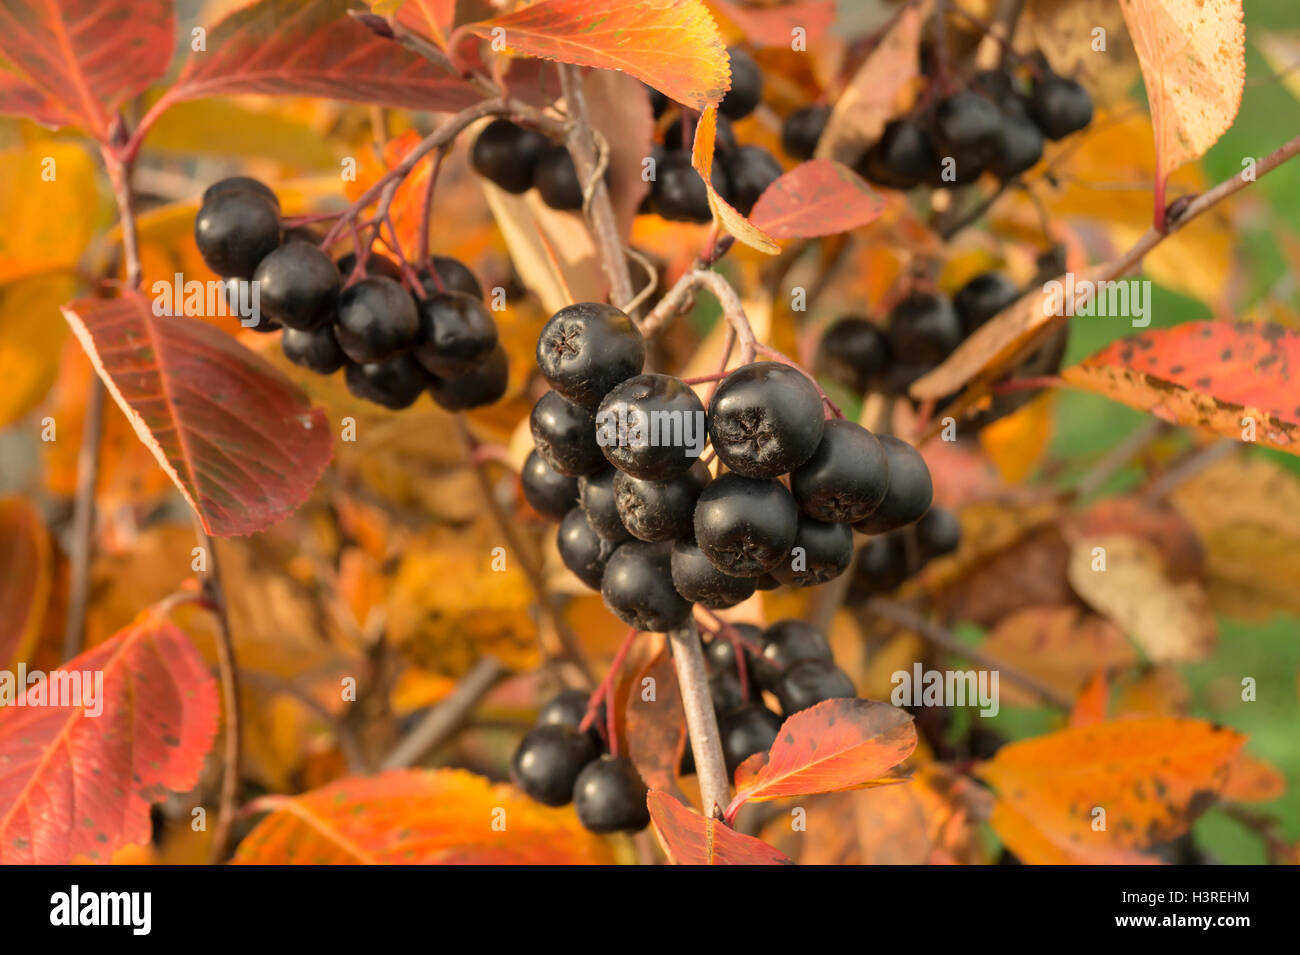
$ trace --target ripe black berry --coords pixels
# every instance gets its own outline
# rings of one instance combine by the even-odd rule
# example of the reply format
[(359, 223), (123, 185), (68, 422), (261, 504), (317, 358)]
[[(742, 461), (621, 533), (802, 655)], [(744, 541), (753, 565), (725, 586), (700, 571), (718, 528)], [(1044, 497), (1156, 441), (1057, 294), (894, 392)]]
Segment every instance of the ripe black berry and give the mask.
[(894, 306), (889, 315), (889, 337), (891, 354), (902, 361), (920, 363), (938, 363), (945, 359), (962, 341), (962, 327), (955, 311), (947, 298), (929, 293), (914, 291)]
[(625, 757), (607, 755), (588, 764), (579, 774), (573, 789), (573, 799), (579, 819), (583, 826), (593, 833), (608, 833), (618, 831), (636, 832), (646, 827), (650, 820), (646, 801), (647, 789), (630, 760)]
[(463, 374), (450, 377), (434, 376), (430, 385), (430, 393), (437, 404), (445, 410), (458, 411), (492, 404), (501, 399), (508, 387), (509, 381), (508, 357), (499, 343), (483, 362)]
[(477, 172), (507, 192), (521, 194), (532, 186), (535, 166), (541, 154), (549, 145), (547, 139), (538, 132), (522, 127), (506, 119), (496, 119), (483, 129), (474, 144), (471, 153), (471, 164)]
[(334, 263), (321, 249), (304, 241), (291, 240), (268, 254), (255, 269), (253, 280), (259, 284), (261, 307), (287, 328), (306, 331), (315, 329), (331, 321), (337, 312), (341, 282)]
[(988, 165), (989, 170), (1004, 181), (1031, 169), (1042, 157), (1044, 146), (1043, 133), (1030, 117), (1027, 100), (1017, 93), (1003, 101), (1003, 119), (999, 145), (993, 153)]
[(530, 417), (530, 428), (537, 450), (558, 473), (571, 477), (580, 477), (605, 467), (606, 462), (597, 443), (594, 411), (570, 401), (554, 391), (548, 391), (536, 402)]
[(342, 367), (347, 360), (335, 337), (332, 327), (327, 326), (309, 331), (303, 331), (291, 328), (285, 330), (281, 337), (281, 347), (286, 357), (295, 364), (322, 375), (330, 374)]
[(629, 540), (632, 536), (622, 522), (615, 500), (614, 481), (616, 470), (607, 467), (579, 479), (579, 501), (591, 527), (604, 539), (616, 542)]
[(869, 390), (888, 364), (889, 354), (888, 337), (877, 325), (862, 317), (848, 316), (839, 319), (829, 326), (819, 342), (816, 360), (818, 372), (858, 394), (862, 394)]
[(719, 721), (719, 730), (728, 773), (734, 774), (739, 765), (754, 754), (768, 751), (775, 740), (782, 722), (779, 717), (758, 703), (749, 703), (726, 713)]
[(749, 145), (725, 153), (721, 158), (726, 171), (730, 189), (728, 196), (729, 203), (744, 215), (748, 216), (764, 191), (783, 174), (782, 167), (772, 155), (760, 147)]
[[(387, 257), (372, 251), (366, 258), (363, 276), (381, 276), (400, 282), (403, 276), (401, 269), (397, 264)], [(357, 257), (355, 252), (348, 252), (337, 260), (337, 269), (344, 283), (350, 278), (356, 266)]]
[(607, 562), (601, 584), (601, 593), (607, 607), (623, 622), (644, 631), (665, 632), (682, 626), (690, 616), (691, 604), (673, 588), (670, 557), (671, 547), (668, 543), (649, 543), (632, 540), (619, 545)]
[(787, 717), (829, 699), (852, 698), (857, 694), (850, 678), (831, 662), (824, 660), (806, 660), (790, 667), (775, 682), (774, 691), (780, 701), (782, 710)]
[(251, 278), (261, 260), (279, 246), (281, 238), (278, 205), (257, 191), (232, 190), (216, 193), (202, 205), (195, 219), (194, 232), (196, 243), (205, 263), (222, 278)]
[(899, 534), (884, 534), (871, 537), (861, 549), (854, 569), (847, 602), (859, 602), (874, 594), (890, 592), (903, 583), (911, 574), (905, 539)]
[(254, 306), (252, 282), (247, 279), (230, 278), (222, 280), (222, 294), (229, 306), (231, 315), (239, 317), (240, 327), (259, 333), (268, 333), (280, 330), (282, 326), (263, 309)]
[(621, 471), (616, 471), (613, 484), (616, 505), (623, 524), (634, 537), (650, 542), (674, 539), (692, 535), (694, 511), (699, 495), (711, 479), (708, 469), (697, 461), (687, 472), (659, 481), (648, 481), (633, 477)]
[(833, 419), (826, 422), (822, 439), (812, 457), (790, 475), (791, 491), (804, 514), (823, 522), (852, 523), (864, 519), (876, 509), (885, 498), (890, 478), (886, 453), (877, 437), (858, 424), (844, 419)]
[(419, 316), (414, 300), (396, 281), (383, 277), (367, 278), (344, 290), (340, 298), (335, 333), (343, 350), (352, 361), (362, 363), (382, 361), (415, 344), (420, 331)]
[(575, 506), (562, 520), (557, 533), (557, 548), (564, 565), (587, 586), (595, 590), (600, 590), (606, 564), (618, 545), (600, 538), (590, 526), (582, 509)]
[(237, 176), (224, 179), (210, 185), (202, 195), (201, 204), (206, 204), (215, 197), (233, 193), (251, 193), (262, 197), (270, 201), (278, 211), (279, 207), (278, 197), (272, 189), (259, 180), (251, 177)]
[(597, 440), (606, 459), (621, 471), (644, 480), (662, 480), (687, 471), (703, 452), (706, 433), (703, 404), (690, 387), (671, 375), (641, 374), (624, 381), (610, 389), (600, 403), (596, 416)]
[(671, 568), (673, 584), (678, 593), (686, 599), (710, 609), (724, 609), (735, 605), (752, 596), (755, 590), (755, 579), (736, 577), (724, 573), (716, 568), (702, 552), (694, 540), (688, 538), (678, 540), (672, 545)]
[(965, 90), (953, 94), (940, 102), (935, 109), (934, 120), (935, 139), (940, 156), (951, 157), (956, 161), (957, 182), (971, 181), (984, 169), (1000, 144), (1002, 128), (1002, 116), (994, 101), (973, 91)]
[(1010, 279), (998, 272), (984, 272), (971, 279), (958, 291), (953, 300), (953, 305), (958, 315), (964, 335), (969, 335), (986, 322), (1021, 297), (1019, 290)]
[(498, 328), (481, 299), (461, 292), (448, 292), (429, 296), (418, 304), (420, 325), (419, 340), (412, 352), (418, 361), (433, 374), (450, 377), (467, 372), (485, 360), (498, 343)]
[(774, 689), (780, 675), (792, 666), (807, 660), (832, 661), (832, 652), (828, 641), (822, 632), (806, 622), (790, 618), (775, 622), (763, 632), (763, 648), (761, 656), (755, 659), (754, 672), (760, 685), (768, 689)]
[(854, 529), (866, 534), (879, 534), (905, 526), (921, 518), (932, 503), (933, 491), (931, 477), (924, 459), (911, 445), (893, 436), (881, 435), (878, 439), (886, 452), (890, 478), (888, 490), (881, 504), (865, 519), (854, 524)]
[(522, 740), (512, 759), (511, 774), (517, 785), (535, 800), (549, 806), (564, 806), (573, 799), (575, 786), (580, 774), (596, 757), (596, 751), (590, 736), (572, 727), (559, 724), (549, 724), (535, 727)]
[(361, 364), (350, 362), (346, 365), (345, 376), (346, 384), (354, 395), (393, 410), (400, 410), (413, 404), (429, 384), (429, 374), (408, 354), (401, 353), (379, 361)]
[[(703, 223), (712, 221), (713, 216), (704, 182), (692, 165), (690, 154), (685, 151), (670, 152), (657, 166), (653, 190), (654, 210), (666, 220)], [(716, 191), (725, 198), (730, 193), (730, 183), (722, 162), (714, 161), (710, 181)]]
[(578, 492), (578, 480), (555, 471), (540, 453), (535, 448), (526, 459), (521, 472), (521, 483), (526, 501), (539, 515), (555, 520), (560, 520), (577, 504)]
[(802, 372), (779, 362), (756, 362), (741, 367), (730, 374), (717, 386), (708, 410), (709, 433), (718, 457), (730, 470), (747, 477), (762, 478), (776, 477), (798, 467), (811, 457), (822, 437), (824, 422), (821, 399), (815, 386)]
[(588, 694), (581, 690), (569, 689), (559, 693), (540, 708), (535, 725), (562, 725), (577, 728), (585, 717), (589, 703)]
[(788, 556), (770, 571), (773, 576), (784, 584), (796, 587), (812, 586), (830, 581), (844, 572), (851, 564), (853, 552), (852, 531), (848, 524), (822, 522), (801, 514), (799, 518), (795, 541)]
[[(705, 649), (706, 661), (714, 672), (735, 671), (737, 667), (735, 647), (731, 641), (722, 635), (716, 635)], [(737, 632), (746, 645), (756, 649), (761, 647), (763, 642), (762, 630), (753, 624), (739, 623), (731, 623), (731, 628)]]
[(813, 158), (818, 143), (828, 121), (831, 111), (829, 106), (813, 105), (800, 108), (788, 116), (783, 124), (781, 134), (782, 147), (786, 154), (798, 160), (808, 160)]
[(729, 473), (715, 480), (703, 491), (697, 504), (694, 519), (695, 538), (701, 550), (714, 566), (725, 573), (740, 577), (756, 577), (769, 571), (788, 556), (797, 531), (797, 508), (793, 498), (783, 485), (774, 480), (757, 480)]
[(614, 386), (641, 372), (645, 358), (645, 342), (639, 330), (621, 310), (603, 303), (580, 303), (565, 307), (551, 317), (541, 331), (536, 350), (537, 364), (551, 386), (566, 398), (594, 409)]
[(733, 120), (739, 120), (749, 115), (759, 104), (762, 96), (763, 78), (758, 65), (748, 53), (738, 48), (729, 49), (731, 72), (731, 85), (718, 108), (720, 113)]
[[(430, 265), (420, 270), (418, 276), (426, 292), (431, 296), (440, 292), (459, 292), (480, 300), (484, 298), (483, 290), (476, 276), (464, 263), (453, 257), (438, 255), (431, 255)], [(434, 279), (434, 272), (441, 282), (441, 289)]]
[(1030, 112), (1045, 136), (1054, 140), (1059, 140), (1089, 125), (1093, 115), (1092, 99), (1080, 84), (1049, 71), (1034, 83), (1030, 99)]
[(880, 140), (868, 150), (855, 166), (856, 171), (875, 184), (896, 189), (910, 189), (933, 178), (937, 173), (939, 161), (935, 146), (929, 134), (922, 125), (913, 119), (904, 118), (890, 121), (885, 127)]
[(736, 670), (732, 669), (718, 673), (709, 680), (709, 687), (712, 704), (716, 712), (720, 714), (728, 713), (743, 704), (744, 700)]
[(538, 158), (534, 171), (533, 183), (542, 199), (549, 207), (559, 210), (580, 210), (583, 205), (583, 192), (576, 167), (567, 148), (562, 145), (551, 145), (544, 150)]
[(918, 521), (916, 529), (916, 540), (921, 553), (928, 558), (940, 557), (953, 552), (959, 547), (961, 536), (961, 527), (956, 515), (947, 509), (932, 508)]

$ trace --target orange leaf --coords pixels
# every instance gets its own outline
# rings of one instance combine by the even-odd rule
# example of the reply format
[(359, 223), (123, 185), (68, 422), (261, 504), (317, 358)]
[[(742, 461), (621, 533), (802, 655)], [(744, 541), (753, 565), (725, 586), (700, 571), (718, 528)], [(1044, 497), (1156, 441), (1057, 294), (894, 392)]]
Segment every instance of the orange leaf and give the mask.
[(756, 226), (736, 209), (723, 200), (713, 187), (711, 180), (716, 132), (717, 107), (711, 105), (703, 111), (697, 124), (692, 154), (692, 165), (702, 177), (708, 193), (711, 209), (727, 231), (741, 242), (767, 254), (776, 255), (780, 253), (780, 247), (771, 236)]
[(1074, 728), (1104, 722), (1107, 715), (1109, 696), (1109, 683), (1106, 670), (1102, 669), (1097, 671), (1081, 691), (1069, 716), (1069, 725)]
[[(686, 731), (681, 696), (674, 666), (665, 646), (640, 672), (632, 682), (627, 696), (626, 715), (627, 754), (649, 788), (678, 795), (677, 770), (683, 754)], [(641, 691), (646, 677), (653, 679), (656, 690), (654, 700), (646, 702)]]
[(431, 40), (445, 52), (448, 48), (448, 38), (455, 22), (456, 0), (380, 0), (369, 0), (371, 8), (379, 15), (386, 15), (393, 12), (393, 7), (397, 6), (396, 16), (399, 23)]
[(681, 104), (700, 110), (721, 100), (729, 86), (729, 61), (714, 18), (700, 0), (542, 0), (506, 14), (462, 28), (484, 38), (503, 37), (507, 52), (590, 67), (623, 71), (654, 87)]
[(731, 0), (712, 0), (711, 5), (721, 15), (735, 24), (747, 41), (757, 47), (790, 47), (795, 28), (803, 30), (802, 38), (807, 48), (811, 48), (825, 38), (836, 17), (836, 0), (802, 0), (766, 7), (745, 5)]
[(647, 803), (656, 833), (662, 846), (672, 862), (681, 865), (761, 865), (792, 864), (791, 860), (763, 841), (737, 832), (717, 820), (704, 817), (664, 792), (653, 790), (648, 793)]
[(1227, 801), (1251, 803), (1272, 801), (1283, 795), (1287, 788), (1286, 778), (1273, 766), (1242, 751), (1232, 765), (1227, 783), (1221, 797)]
[(763, 192), (751, 212), (749, 221), (775, 239), (821, 237), (849, 231), (874, 221), (883, 210), (883, 201), (866, 182), (845, 166), (829, 160), (813, 159), (782, 175)]
[(52, 566), (49, 534), (39, 511), (28, 499), (16, 497), (0, 498), (0, 667), (27, 659), (39, 633), (52, 583)]
[(988, 822), (1008, 848), (1025, 864), (1038, 865), (1066, 865), (1081, 864), (1104, 865), (1163, 865), (1159, 858), (1130, 849), (1119, 848), (1095, 840), (1082, 842), (1066, 839), (1058, 833), (1044, 831), (1006, 802), (999, 800), (995, 804)]

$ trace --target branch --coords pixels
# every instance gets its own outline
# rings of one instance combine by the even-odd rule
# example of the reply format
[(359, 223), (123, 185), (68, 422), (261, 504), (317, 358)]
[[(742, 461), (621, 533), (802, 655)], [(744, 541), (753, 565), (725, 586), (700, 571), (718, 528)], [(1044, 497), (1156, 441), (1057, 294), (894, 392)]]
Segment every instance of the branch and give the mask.
[(475, 706), (508, 672), (503, 664), (493, 657), (485, 657), (478, 662), (460, 682), (452, 693), (430, 710), (420, 721), (395, 747), (381, 763), (381, 770), (406, 768), (415, 764), (427, 753), (437, 748), (453, 735), (466, 720)]
[(703, 654), (694, 621), (668, 634), (679, 684), (705, 815), (720, 819), (730, 800), (730, 783), (723, 755), (716, 715), (713, 706)]

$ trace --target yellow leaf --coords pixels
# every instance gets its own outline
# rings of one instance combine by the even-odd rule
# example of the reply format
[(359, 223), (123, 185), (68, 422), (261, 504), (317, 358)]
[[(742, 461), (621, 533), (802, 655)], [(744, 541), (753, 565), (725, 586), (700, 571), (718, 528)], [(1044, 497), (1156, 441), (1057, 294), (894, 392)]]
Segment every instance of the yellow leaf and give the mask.
[[(1087, 88), (1096, 103), (1107, 105), (1118, 102), (1127, 96), (1139, 72), (1136, 54), (1126, 29), (1122, 12), (1113, 0), (1029, 0), (1023, 11), (1023, 26), (1056, 73), (1073, 78)], [(1102, 30), (1105, 44), (1101, 51), (1096, 48), (1098, 30)]]
[(67, 327), (59, 312), (59, 306), (74, 296), (78, 287), (77, 281), (69, 275), (47, 274), (20, 279), (0, 287), (0, 379), (5, 385), (0, 391), (0, 429), (25, 415), (45, 397), (56, 378), (63, 344), (67, 334)]
[(94, 234), (101, 207), (95, 164), (84, 148), (71, 142), (38, 141), (21, 148), (0, 151), (0, 180), (7, 187), (0, 191), (0, 221), (5, 222), (0, 234), (0, 283), (48, 271), (73, 268)]
[(336, 151), (324, 136), (307, 124), (291, 116), (281, 115), (272, 104), (269, 109), (252, 109), (226, 99), (202, 99), (177, 104), (165, 111), (149, 132), (148, 146), (151, 150), (224, 156), (265, 158), (296, 168), (321, 169), (332, 166), (337, 160)]
[(1009, 484), (1019, 483), (1032, 473), (1049, 443), (1053, 432), (1055, 392), (1047, 391), (1009, 415), (993, 422), (979, 432), (979, 441), (984, 451), (995, 464), (1002, 479)]

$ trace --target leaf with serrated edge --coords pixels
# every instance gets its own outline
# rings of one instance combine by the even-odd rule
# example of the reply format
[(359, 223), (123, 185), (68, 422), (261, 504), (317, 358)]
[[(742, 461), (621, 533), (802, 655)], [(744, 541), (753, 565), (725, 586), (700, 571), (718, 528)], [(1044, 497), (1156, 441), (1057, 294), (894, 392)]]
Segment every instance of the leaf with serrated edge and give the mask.
[(711, 208), (714, 214), (728, 232), (741, 242), (764, 253), (775, 255), (780, 254), (780, 247), (773, 238), (756, 226), (737, 210), (722, 199), (712, 185), (711, 176), (714, 159), (717, 111), (716, 106), (710, 106), (702, 112), (697, 125), (692, 153), (692, 165), (701, 176), (706, 187)]
[(656, 834), (669, 860), (678, 865), (754, 865), (793, 864), (791, 860), (762, 840), (736, 832), (719, 820), (707, 818), (695, 812), (667, 793), (653, 790), (648, 793), (647, 803)]

